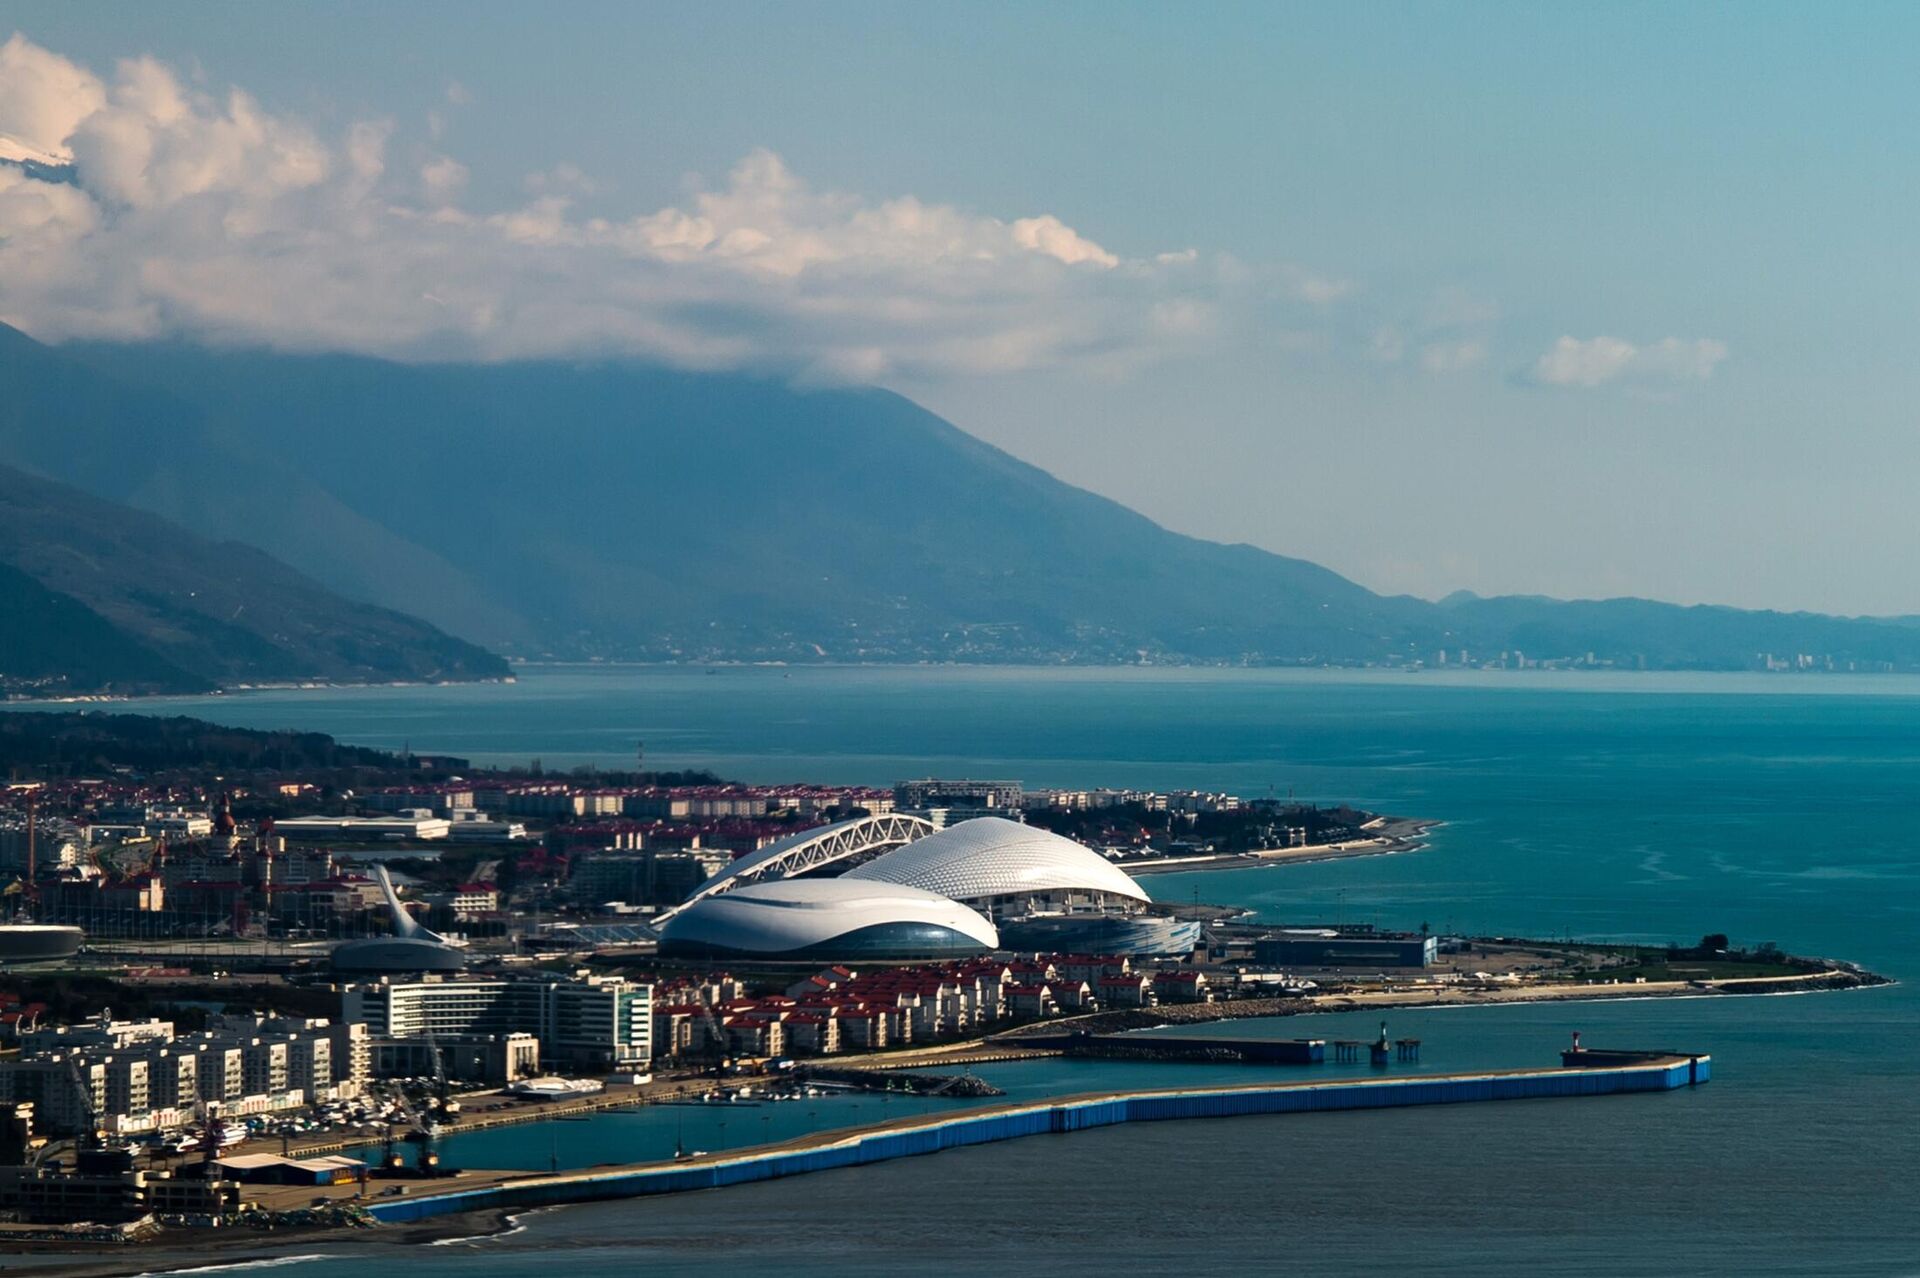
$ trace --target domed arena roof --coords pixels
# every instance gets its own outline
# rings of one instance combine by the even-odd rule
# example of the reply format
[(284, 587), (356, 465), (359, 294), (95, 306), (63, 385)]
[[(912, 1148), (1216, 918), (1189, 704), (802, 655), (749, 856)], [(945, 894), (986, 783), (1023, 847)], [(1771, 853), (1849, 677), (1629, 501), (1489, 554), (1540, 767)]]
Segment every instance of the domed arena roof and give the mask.
[(1129, 875), (1084, 845), (1044, 830), (994, 816), (965, 821), (891, 851), (845, 874), (840, 881), (880, 881), (923, 889), (956, 900), (976, 900), (1007, 895), (1061, 891), (1099, 892), (1142, 902), (1152, 899)]
[(685, 904), (664, 912), (658, 920), (662, 924), (699, 900), (754, 883), (798, 877), (843, 860), (868, 856), (934, 832), (930, 821), (902, 813), (863, 816), (797, 832), (739, 858), (700, 885)]
[(792, 879), (748, 885), (694, 902), (664, 925), (658, 951), (665, 958), (802, 959), (897, 961), (958, 957), (986, 953), (999, 945), (994, 924), (972, 909), (934, 893), (895, 884), (840, 879)]

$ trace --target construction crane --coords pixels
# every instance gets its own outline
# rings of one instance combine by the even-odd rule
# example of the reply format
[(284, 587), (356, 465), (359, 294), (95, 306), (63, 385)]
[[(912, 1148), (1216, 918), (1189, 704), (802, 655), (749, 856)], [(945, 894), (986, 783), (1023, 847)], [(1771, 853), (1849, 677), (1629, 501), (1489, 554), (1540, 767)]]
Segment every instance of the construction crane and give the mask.
[(391, 1173), (399, 1171), (404, 1168), (404, 1159), (397, 1155), (395, 1147), (394, 1123), (391, 1117), (383, 1114), (383, 1150), (380, 1166), (382, 1173)]
[[(67, 1073), (78, 1097), (83, 1120), (83, 1125), (75, 1140), (75, 1150), (98, 1148), (104, 1143), (98, 1124), (98, 1115), (91, 1086), (82, 1072), (78, 1061), (70, 1059), (67, 1064)], [(41, 1148), (42, 1157), (52, 1148), (48, 1145)]]
[(434, 1080), (434, 1102), (430, 1117), (436, 1120), (450, 1120), (458, 1116), (460, 1109), (459, 1102), (452, 1097), (449, 1079), (444, 1066), (443, 1054), (435, 1036), (429, 1032), (427, 1037)]
[[(403, 1139), (415, 1148), (414, 1171), (423, 1176), (437, 1175), (439, 1160), (436, 1144), (440, 1129), (430, 1116), (423, 1115), (407, 1096), (404, 1087), (395, 1088), (396, 1100), (408, 1125), (408, 1130)], [(385, 1158), (386, 1169), (390, 1172), (401, 1170), (404, 1163), (393, 1152), (392, 1129), (389, 1124)]]
[(698, 985), (696, 1004), (701, 1016), (709, 1050), (716, 1059), (715, 1076), (724, 1074), (729, 1063), (727, 1037), (711, 1005), (707, 985)]

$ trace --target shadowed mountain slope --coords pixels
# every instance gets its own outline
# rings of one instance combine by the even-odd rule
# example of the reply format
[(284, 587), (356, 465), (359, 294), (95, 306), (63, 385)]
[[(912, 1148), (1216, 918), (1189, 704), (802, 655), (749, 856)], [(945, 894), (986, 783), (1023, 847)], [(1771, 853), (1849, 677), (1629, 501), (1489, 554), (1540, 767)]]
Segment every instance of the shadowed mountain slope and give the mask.
[(132, 509), (7, 466), (0, 466), (0, 588), (8, 606), (0, 641), (0, 676), (15, 684), (64, 676), (67, 691), (164, 691), (307, 679), (359, 681), (470, 679), (504, 675), (504, 661), (412, 617), (344, 599), (255, 548), (233, 542), (212, 542), (149, 512)]
[[(1485, 655), (1516, 647), (1539, 659), (1583, 655), (1660, 666), (1747, 667), (1762, 652), (1814, 652), (1902, 666), (1920, 664), (1920, 633), (1883, 623), (1615, 600), (1574, 605), (1535, 599), (1425, 601), (1379, 595), (1308, 561), (1182, 536), (991, 447), (898, 395), (874, 389), (806, 389), (755, 376), (680, 372), (622, 362), (402, 365), (368, 358), (209, 350), (173, 345), (43, 345), (0, 332), (0, 370), (18, 390), (0, 405), (0, 457), (271, 552), (336, 590), (421, 616), (491, 646), (531, 656), (738, 659), (1355, 662), (1430, 657), (1439, 646)], [(60, 422), (60, 439), (25, 428), (23, 416)], [(206, 500), (208, 477), (219, 478), (220, 500)]]

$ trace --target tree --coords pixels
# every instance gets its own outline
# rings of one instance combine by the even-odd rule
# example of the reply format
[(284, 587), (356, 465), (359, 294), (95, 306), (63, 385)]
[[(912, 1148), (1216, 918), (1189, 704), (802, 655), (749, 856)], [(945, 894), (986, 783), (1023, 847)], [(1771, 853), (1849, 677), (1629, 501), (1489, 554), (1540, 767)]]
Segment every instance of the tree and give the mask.
[(1710, 954), (1727, 951), (1731, 946), (1727, 934), (1715, 933), (1703, 936), (1698, 947), (1701, 952)]

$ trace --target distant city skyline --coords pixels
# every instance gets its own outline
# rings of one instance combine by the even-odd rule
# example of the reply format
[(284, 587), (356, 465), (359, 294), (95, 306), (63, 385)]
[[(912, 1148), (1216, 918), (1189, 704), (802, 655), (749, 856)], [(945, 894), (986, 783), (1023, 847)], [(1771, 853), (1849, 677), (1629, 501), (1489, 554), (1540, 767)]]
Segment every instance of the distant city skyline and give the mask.
[(1844, 613), (1920, 613), (1920, 552), (1903, 533), (1920, 440), (1913, 426), (1915, 103), (1904, 53), (1920, 23), (1904, 8), (1427, 6), (1158, 9), (1099, 5), (673, 9), (579, 4), (556, 16), (502, 6), (33, 6), (0, 1), (0, 148), (76, 172), (0, 166), (0, 318), (40, 337), (171, 337), (424, 358), (633, 356), (898, 389), (1014, 454), (1188, 533), (1313, 559), (1382, 592), (1618, 595)]

